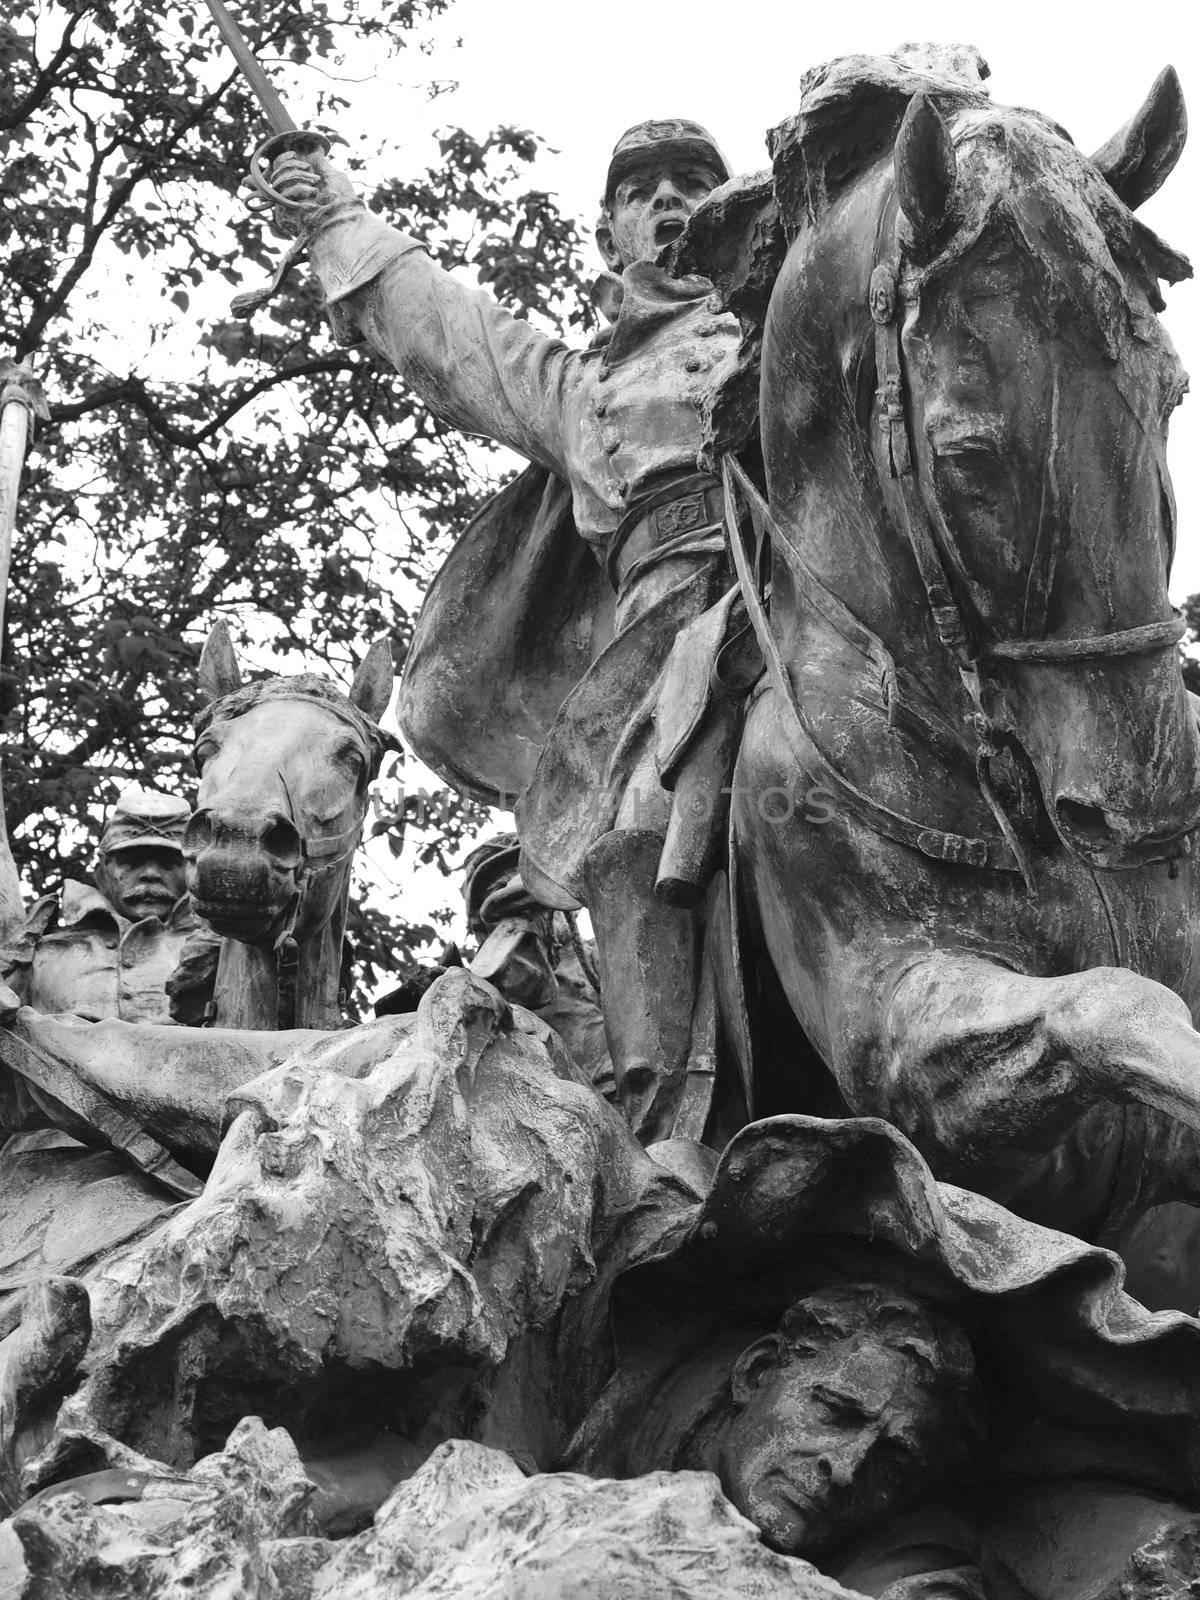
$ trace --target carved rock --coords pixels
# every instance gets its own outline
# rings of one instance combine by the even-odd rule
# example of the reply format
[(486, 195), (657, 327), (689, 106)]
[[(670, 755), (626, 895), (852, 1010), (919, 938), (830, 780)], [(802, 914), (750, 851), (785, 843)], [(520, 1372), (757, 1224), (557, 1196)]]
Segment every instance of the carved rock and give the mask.
[(0, 1531), (0, 1593), (10, 1600), (84, 1600), (119, 1594), (123, 1600), (217, 1600), (221, 1596), (254, 1597), (280, 1594), (272, 1572), (273, 1541), (284, 1539), (307, 1545), (316, 1529), (306, 1506), (314, 1493), (290, 1438), (281, 1430), (267, 1430), (256, 1417), (239, 1423), (221, 1452), (198, 1463), (186, 1477), (174, 1477), (160, 1464), (94, 1436), (76, 1436), (75, 1449), (123, 1464), (81, 1476), (31, 1499)]
[(593, 1096), (544, 1024), (505, 1003), (490, 986), (461, 969), (447, 973), (426, 995), (416, 1018), (386, 1018), (339, 1036), (250, 1085), (232, 1102), (237, 1114), (202, 1197), (115, 1263), (91, 1287), (94, 1332), (84, 1384), (63, 1410), (63, 1423), (98, 1427), (180, 1467), (216, 1445), (247, 1412), (324, 1435), (358, 1402), (370, 1417), (402, 1412), (406, 1438), (418, 1434), (425, 1414), (450, 1401), (442, 1391), (401, 1375), (435, 1368), (451, 1372), (459, 1389), (497, 1366), (526, 1330), (543, 1327), (594, 1276), (593, 1239), (633, 1205), (692, 1196), (629, 1140), (619, 1116)]
[(801, 1562), (771, 1552), (723, 1496), (710, 1473), (657, 1473), (623, 1483), (560, 1473), (526, 1478), (509, 1456), (480, 1445), (451, 1440), (391, 1495), (366, 1532), (342, 1542), (314, 1537), (307, 1507), (314, 1490), (286, 1433), (248, 1417), (234, 1432), (223, 1451), (200, 1462), (184, 1477), (171, 1477), (153, 1463), (97, 1474), (36, 1498), (0, 1530), (0, 1592), (9, 1600), (98, 1600), (118, 1593), (124, 1600), (279, 1600), (377, 1600), (400, 1595), (419, 1600), (477, 1600), (509, 1594), (529, 1600), (758, 1600), (836, 1600), (851, 1593)]

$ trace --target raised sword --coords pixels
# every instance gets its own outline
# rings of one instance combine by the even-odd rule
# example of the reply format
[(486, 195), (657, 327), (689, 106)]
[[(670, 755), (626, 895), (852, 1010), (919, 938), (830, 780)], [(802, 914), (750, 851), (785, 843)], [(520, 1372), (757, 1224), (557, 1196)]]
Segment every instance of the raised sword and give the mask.
[[(270, 164), (286, 151), (299, 155), (326, 154), (331, 147), (329, 137), (314, 130), (301, 129), (291, 116), (228, 9), (220, 0), (204, 0), (205, 5), (272, 131), (272, 135), (258, 146), (251, 157), (249, 181), (255, 190), (273, 205), (296, 206), (296, 202), (275, 190), (269, 179)], [(268, 286), (262, 290), (240, 294), (233, 299), (232, 308), (235, 315), (248, 316), (273, 296), (302, 251), (302, 241), (297, 241), (288, 251)]]

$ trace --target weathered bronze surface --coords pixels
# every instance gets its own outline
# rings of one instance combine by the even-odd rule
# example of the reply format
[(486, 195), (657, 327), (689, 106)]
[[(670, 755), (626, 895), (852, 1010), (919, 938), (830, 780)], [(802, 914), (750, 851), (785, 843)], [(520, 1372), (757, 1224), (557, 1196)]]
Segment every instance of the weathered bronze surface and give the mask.
[[(1040, 1220), (1119, 1247), (1137, 1230), (1131, 1282), (1159, 1303), (1196, 1307), (1195, 1217), (1200, 1039), (1192, 1025), (1199, 736), (1174, 647), (1181, 628), (1166, 594), (1176, 528), (1165, 458), (1167, 417), (1184, 390), (1182, 368), (1156, 318), (1159, 280), (1178, 281), (1191, 268), (1127, 209), (1165, 176), (1183, 140), (1183, 104), (1168, 72), (1125, 133), (1091, 162), (1046, 118), (990, 104), (972, 58), (931, 55), (839, 62), (811, 78), (800, 112), (772, 134), (773, 174), (722, 196), (680, 249), (681, 270), (709, 270), (744, 318), (761, 366), (761, 436), (769, 514), (743, 493), (771, 555), (769, 674), (749, 713), (733, 791), (734, 843), (752, 934), (819, 1060), (806, 1082), (788, 1066), (799, 1032), (768, 1040), (755, 1110), (830, 1106), (887, 1117), (908, 1134), (938, 1172)], [(800, 796), (816, 785), (830, 793), (821, 819), (764, 816), (763, 794)]]
[[(615, 150), (598, 240), (609, 269), (600, 298), (612, 325), (585, 351), (568, 350), (437, 267), (414, 241), (358, 207), (350, 182), (322, 159), (282, 158), (273, 169), (273, 185), (297, 203), (290, 227), (309, 227), (309, 251), (341, 337), (371, 342), (450, 422), (512, 446), (536, 466), (478, 518), (438, 580), (407, 661), (400, 722), (419, 755), (469, 791), (517, 809), (525, 884), (548, 907), (588, 907), (597, 933), (611, 1058), (626, 1112), (646, 1140), (692, 1130), (698, 1082), (711, 1083), (712, 1031), (705, 1019), (705, 918), (653, 893), (672, 806), (658, 764), (657, 685), (677, 636), (728, 590), (719, 483), (699, 466), (704, 395), (737, 346), (738, 323), (715, 305), (706, 279), (670, 277), (653, 259), (728, 169), (712, 138), (694, 123), (665, 120), (628, 129)], [(703, 843), (680, 852), (697, 876), (681, 898), (701, 903), (713, 862)]]
[[(60, 1075), (43, 1142), (6, 1167), (0, 1272), (0, 1589), (15, 1596), (318, 1597), (865, 1596), (896, 1600), (1168, 1600), (1200, 1586), (1199, 1059), (1191, 1014), (1200, 735), (1180, 679), (1166, 581), (1175, 536), (1164, 437), (1182, 372), (1156, 320), (1160, 283), (1190, 270), (1132, 211), (1168, 175), (1184, 139), (1182, 96), (1168, 72), (1130, 123), (1089, 161), (1044, 117), (991, 105), (973, 50), (915, 48), (834, 62), (806, 76), (799, 111), (773, 133), (771, 173), (733, 181), (706, 131), (679, 121), (630, 129), (615, 150), (601, 231), (614, 329), (595, 351), (567, 352), (436, 270), (412, 242), (365, 215), (324, 160), (275, 164), (343, 333), (362, 331), (455, 422), (516, 444), (535, 464), (468, 531), (432, 591), (408, 664), (402, 715), (419, 748), (469, 793), (516, 800), (520, 832), (468, 862), (472, 955), (412, 988), (416, 1009), (343, 1030), (329, 979), (392, 673), (386, 648), (370, 652), (347, 699), (309, 677), (242, 687), (226, 636), (205, 651), (200, 798), (184, 844), (193, 897), (226, 942), (215, 1028), (45, 1016), (4, 996), (0, 1059)], [(564, 911), (591, 910), (611, 1077), (590, 1016), (561, 1014)], [(576, 930), (566, 943), (586, 985), (592, 956)]]
[(196, 924), (185, 890), (181, 840), (191, 810), (185, 801), (132, 787), (120, 794), (100, 839), (92, 884), (68, 881), (59, 893), (37, 901), (24, 918), (6, 965), (5, 980), (28, 1005), (47, 1014), (72, 1013), (92, 1021), (115, 1016), (128, 1021), (165, 1021), (169, 1015), (165, 989), (187, 937)]
[(384, 746), (378, 723), (392, 695), (392, 658), (387, 640), (376, 641), (362, 663), (346, 696), (315, 674), (243, 684), (226, 628), (218, 623), (201, 658), (201, 681), (209, 702), (197, 722), (195, 756), (200, 778), (196, 807), (183, 840), (188, 885), (196, 911), (222, 940), (208, 1020), (226, 1028), (337, 1028), (341, 1023), (342, 953), (352, 860), (361, 838), (369, 784), (377, 773)]
[[(988, 1570), (1016, 1569), (1030, 1594), (1057, 1598), (1064, 1571), (1116, 1585), (1131, 1574), (1136, 1550), (1159, 1539), (1181, 1583), (1192, 1576), (1200, 1325), (1181, 1314), (1153, 1317), (1121, 1291), (1113, 1257), (935, 1180), (902, 1134), (872, 1120), (769, 1119), (734, 1139), (713, 1176), (694, 1186), (643, 1152), (619, 1116), (579, 1079), (544, 1025), (465, 971), (446, 974), (426, 995), (417, 1014), (318, 1039), (231, 1099), (232, 1124), (203, 1196), (72, 1280), (38, 1292), (4, 1353), (13, 1406), (14, 1494), (37, 1496), (15, 1521), (27, 1572), (113, 1546), (115, 1527), (102, 1504), (65, 1526), (61, 1515), (98, 1475), (132, 1468), (188, 1503), (215, 1468), (191, 1463), (244, 1437), (246, 1414), (288, 1427), (311, 1484), (307, 1509), (268, 1506), (259, 1538), (348, 1531), (366, 1525), (391, 1488), (449, 1437), (479, 1441), (538, 1476), (565, 1467), (603, 1482), (633, 1476), (664, 1505), (698, 1472), (711, 1509), (702, 1544), (723, 1539), (718, 1485), (783, 1554), (763, 1569), (785, 1595), (810, 1572), (800, 1557), (874, 1595), (896, 1580), (963, 1570), (979, 1594)], [(707, 1576), (681, 1574), (669, 1531), (643, 1536), (659, 1593), (710, 1594)], [(150, 1507), (131, 1514), (157, 1564), (171, 1545)], [(553, 1573), (589, 1589), (561, 1550), (542, 1549), (548, 1594)], [(249, 1594), (266, 1593), (279, 1554), (266, 1557)], [(209, 1499), (191, 1521), (198, 1538), (217, 1512)], [(579, 1508), (576, 1532), (595, 1537), (593, 1515)], [(323, 1541), (310, 1552), (322, 1567), (338, 1550)], [(1123, 1512), (1099, 1538), (1096, 1525), (1118, 1502)], [(212, 1037), (180, 1031), (190, 1048)], [(51, 1370), (42, 1351), (67, 1351)]]

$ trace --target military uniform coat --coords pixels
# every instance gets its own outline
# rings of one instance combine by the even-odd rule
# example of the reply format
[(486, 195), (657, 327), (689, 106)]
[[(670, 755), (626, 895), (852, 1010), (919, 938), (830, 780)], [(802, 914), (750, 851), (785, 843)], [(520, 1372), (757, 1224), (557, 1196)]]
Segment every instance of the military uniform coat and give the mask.
[(47, 1015), (72, 1013), (92, 1022), (112, 1018), (133, 1022), (170, 1022), (165, 985), (175, 968), (187, 936), (196, 926), (188, 895), (181, 898), (165, 921), (154, 915), (133, 923), (117, 913), (99, 890), (85, 883), (67, 882), (59, 896), (39, 903), (29, 917), (35, 933), (29, 964), (8, 979), (26, 1004)]
[[(696, 474), (705, 439), (701, 410), (736, 354), (740, 329), (702, 277), (672, 278), (654, 263), (638, 263), (608, 285), (616, 311), (614, 324), (587, 350), (572, 350), (441, 270), (414, 241), (365, 213), (319, 235), (311, 251), (341, 336), (353, 329), (390, 360), (430, 406), (451, 425), (506, 444), (543, 470), (512, 486), (472, 524), (431, 591), (407, 665), (399, 709), (401, 724), (418, 754), (462, 789), (498, 804), (520, 803), (523, 877), (544, 902), (570, 908), (580, 903), (582, 862), (591, 844), (612, 826), (625, 785), (647, 748), (658, 680), (678, 632), (718, 599), (729, 583), (719, 532), (700, 527), (621, 575), (616, 593), (603, 573), (611, 541), (632, 506)], [(595, 558), (582, 563), (577, 545), (581, 535)]]

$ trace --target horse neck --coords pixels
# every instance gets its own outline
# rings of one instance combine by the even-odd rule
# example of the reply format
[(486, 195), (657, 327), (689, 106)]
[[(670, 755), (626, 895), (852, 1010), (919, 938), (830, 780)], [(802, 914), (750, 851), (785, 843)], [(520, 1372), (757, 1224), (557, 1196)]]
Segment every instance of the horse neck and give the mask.
[[(214, 994), (216, 1026), (260, 1031), (276, 1031), (280, 1026), (280, 974), (276, 952), (228, 939), (222, 940)], [(307, 941), (297, 947), (294, 1016), (283, 1025), (328, 1031), (340, 1028), (344, 1020), (339, 1002), (343, 946), (349, 890), (349, 870), (331, 918)]]
[[(770, 504), (786, 540), (825, 587), (884, 644), (893, 660), (949, 706), (962, 694), (957, 671), (938, 639), (925, 589), (907, 540), (888, 514), (875, 460), (878, 401), (861, 393), (875, 368), (870, 302), (872, 273), (879, 254), (893, 182), (891, 158), (883, 159), (815, 225), (817, 232), (794, 248), (777, 284), (763, 344), (763, 444)], [(773, 610), (792, 658), (845, 656), (847, 673), (853, 676), (857, 659), (815, 611), (794, 596), (790, 577), (778, 562), (773, 570)]]
[[(964, 711), (969, 709), (955, 664), (938, 637), (924, 586), (905, 536), (889, 516), (861, 424), (847, 416), (832, 448), (814, 448), (804, 477), (786, 500), (772, 503), (785, 538), (822, 585), (883, 643), (897, 667), (922, 684), (933, 699), (948, 708), (961, 699)], [(773, 585), (789, 648), (795, 659), (843, 657), (848, 675), (862, 667), (861, 659), (813, 609), (788, 598), (792, 585), (785, 568)]]

